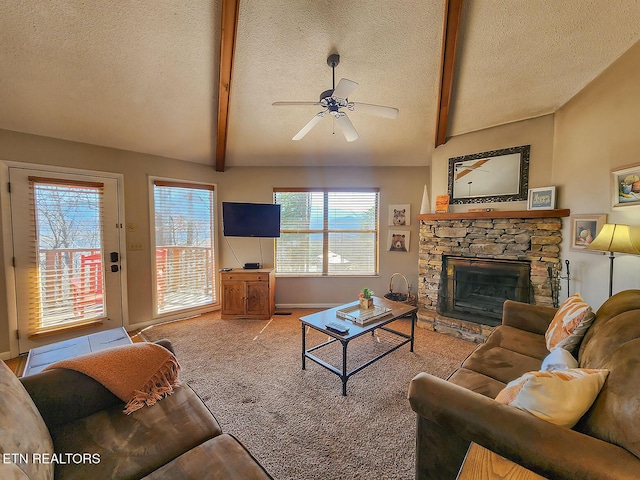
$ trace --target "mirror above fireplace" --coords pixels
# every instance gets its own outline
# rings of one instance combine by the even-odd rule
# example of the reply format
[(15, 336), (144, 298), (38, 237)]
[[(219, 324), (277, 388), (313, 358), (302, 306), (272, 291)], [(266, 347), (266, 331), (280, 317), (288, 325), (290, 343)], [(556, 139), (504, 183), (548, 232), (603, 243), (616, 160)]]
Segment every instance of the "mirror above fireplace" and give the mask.
[(451, 204), (485, 203), (527, 200), (529, 165), (530, 145), (515, 147), (467, 155), (449, 159), (448, 175), (448, 191)]

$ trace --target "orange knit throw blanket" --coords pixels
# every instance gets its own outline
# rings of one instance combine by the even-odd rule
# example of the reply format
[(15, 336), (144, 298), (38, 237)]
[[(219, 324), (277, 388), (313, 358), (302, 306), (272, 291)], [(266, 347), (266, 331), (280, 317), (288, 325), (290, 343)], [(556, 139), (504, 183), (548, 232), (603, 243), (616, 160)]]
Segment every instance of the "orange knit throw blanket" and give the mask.
[(126, 403), (124, 413), (129, 414), (141, 408), (145, 405), (151, 406), (166, 396), (172, 394), (180, 384), (178, 377), (180, 366), (174, 355), (167, 349), (154, 343), (143, 342), (115, 347), (56, 362), (44, 369), (65, 368), (80, 372), (93, 378)]

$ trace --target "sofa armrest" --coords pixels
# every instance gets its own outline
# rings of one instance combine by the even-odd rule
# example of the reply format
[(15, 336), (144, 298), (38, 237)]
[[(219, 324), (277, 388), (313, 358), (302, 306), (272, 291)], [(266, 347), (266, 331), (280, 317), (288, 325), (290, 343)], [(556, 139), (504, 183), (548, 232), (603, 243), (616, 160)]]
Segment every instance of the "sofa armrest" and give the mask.
[(629, 452), (620, 447), (576, 431), (547, 422), (517, 408), (501, 404), (494, 400), (428, 374), (420, 373), (412, 381), (409, 388), (409, 397), (412, 408), (418, 415), (469, 441), (473, 441), (510, 460), (548, 478), (572, 480), (578, 478), (605, 479), (622, 479), (635, 478), (640, 466), (640, 460)]
[[(92, 378), (77, 371), (65, 369), (51, 369), (30, 376), (19, 378), (34, 402), (49, 429), (64, 424), (83, 418), (110, 407), (120, 404), (125, 405), (122, 401), (101, 384)], [(169, 340), (164, 339), (155, 342), (173, 352), (173, 347)]]
[(544, 335), (556, 312), (557, 308), (539, 305), (533, 305), (525, 303), (508, 300), (504, 302), (503, 309), (502, 324), (530, 332)]

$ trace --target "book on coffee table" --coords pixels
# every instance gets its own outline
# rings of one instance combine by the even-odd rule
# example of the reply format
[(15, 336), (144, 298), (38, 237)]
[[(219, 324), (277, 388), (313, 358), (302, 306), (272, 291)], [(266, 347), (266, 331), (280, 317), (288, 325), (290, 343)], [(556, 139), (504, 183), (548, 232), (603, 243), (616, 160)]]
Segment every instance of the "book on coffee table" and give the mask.
[(353, 305), (336, 311), (337, 317), (346, 320), (363, 325), (379, 319), (391, 312), (390, 308), (374, 305), (374, 307), (370, 309), (362, 309), (357, 305)]

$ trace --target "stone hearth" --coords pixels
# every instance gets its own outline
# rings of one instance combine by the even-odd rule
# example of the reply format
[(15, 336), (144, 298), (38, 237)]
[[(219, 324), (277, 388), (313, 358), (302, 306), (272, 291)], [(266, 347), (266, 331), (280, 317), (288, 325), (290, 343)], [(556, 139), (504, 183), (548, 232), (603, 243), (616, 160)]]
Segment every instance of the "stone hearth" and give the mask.
[(562, 238), (562, 218), (569, 215), (568, 209), (543, 212), (501, 212), (469, 214), (420, 215), (418, 310), (418, 323), (421, 327), (480, 343), (493, 331), (493, 326), (446, 317), (437, 313), (438, 298), (444, 255), (468, 257), (526, 261), (530, 262), (530, 279), (533, 296), (532, 303), (553, 306), (551, 281), (549, 277), (549, 267), (556, 269), (560, 264), (560, 245)]

